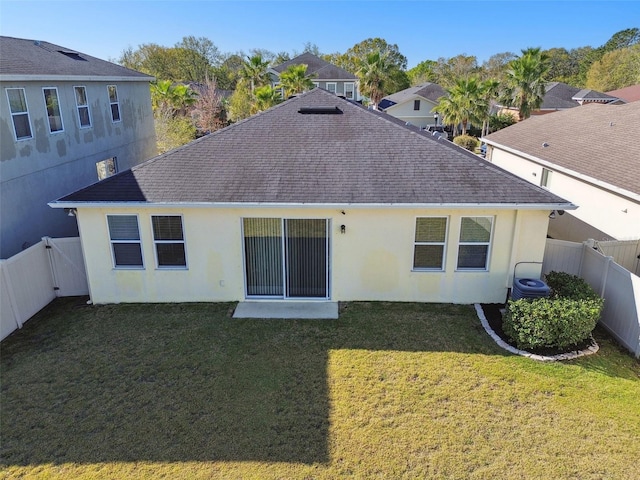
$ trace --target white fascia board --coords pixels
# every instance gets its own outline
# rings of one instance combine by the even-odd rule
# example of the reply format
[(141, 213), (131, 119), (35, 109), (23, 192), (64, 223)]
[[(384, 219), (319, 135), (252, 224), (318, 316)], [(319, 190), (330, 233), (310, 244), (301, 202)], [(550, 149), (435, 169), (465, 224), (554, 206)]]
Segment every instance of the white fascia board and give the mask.
[(156, 208), (160, 207), (167, 208), (301, 208), (375, 209), (380, 208), (415, 209), (483, 209), (518, 210), (574, 210), (579, 207), (570, 202), (525, 204), (511, 203), (399, 203), (392, 204), (380, 203), (324, 203), (320, 204), (314, 203), (237, 202), (51, 202), (47, 204), (52, 208)]
[(496, 148), (512, 154), (519, 157), (529, 160), (540, 165), (559, 172), (598, 187), (628, 198), (636, 202), (640, 202), (640, 194), (635, 193), (589, 176), (558, 165), (554, 163), (547, 161), (521, 151), (487, 139), (483, 137), (481, 141)]
[(54, 82), (56, 81), (91, 82), (150, 82), (155, 81), (155, 77), (150, 76), (146, 77), (116, 76), (84, 75), (30, 75), (8, 74), (0, 75), (0, 82)]

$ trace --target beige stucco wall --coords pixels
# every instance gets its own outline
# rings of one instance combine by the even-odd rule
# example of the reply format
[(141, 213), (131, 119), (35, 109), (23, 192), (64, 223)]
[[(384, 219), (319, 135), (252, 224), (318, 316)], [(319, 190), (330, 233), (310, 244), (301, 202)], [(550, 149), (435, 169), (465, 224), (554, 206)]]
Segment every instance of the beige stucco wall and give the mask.
[[(628, 240), (640, 238), (640, 202), (566, 174), (560, 172), (548, 167), (553, 172), (547, 188), (552, 192), (570, 201), (580, 208), (566, 213), (580, 221), (574, 222), (558, 217), (550, 222), (550, 233), (555, 238), (572, 241), (582, 241), (592, 238), (596, 240)], [(542, 177), (543, 166), (534, 162), (497, 148), (491, 148), (490, 157), (491, 162), (507, 170), (532, 183), (539, 185)], [(585, 224), (592, 225), (592, 229), (585, 228)], [(607, 168), (605, 161), (602, 168)]]
[[(328, 218), (330, 222), (330, 299), (334, 301), (374, 300), (469, 303), (478, 302), (503, 302), (511, 285), (514, 264), (521, 261), (542, 262), (549, 211), (473, 210), (369, 209), (345, 208), (344, 216), (339, 209), (292, 208), (288, 209), (256, 208), (252, 209), (192, 208), (187, 209), (151, 208), (137, 210), (120, 208), (116, 209), (79, 209), (78, 219), (89, 280), (91, 300), (95, 303), (140, 302), (237, 301), (245, 299), (243, 263), (242, 217), (307, 218)], [(457, 249), (461, 216), (495, 216), (489, 271), (456, 271)], [(448, 238), (444, 271), (412, 271), (415, 222), (416, 217), (433, 215), (449, 217)], [(144, 270), (113, 269), (106, 218), (107, 213), (138, 213), (143, 248)], [(154, 214), (183, 214), (188, 270), (156, 270), (150, 218)], [(518, 276), (539, 276), (541, 265), (525, 264), (518, 268)], [(340, 225), (345, 225), (346, 233), (340, 233)]]

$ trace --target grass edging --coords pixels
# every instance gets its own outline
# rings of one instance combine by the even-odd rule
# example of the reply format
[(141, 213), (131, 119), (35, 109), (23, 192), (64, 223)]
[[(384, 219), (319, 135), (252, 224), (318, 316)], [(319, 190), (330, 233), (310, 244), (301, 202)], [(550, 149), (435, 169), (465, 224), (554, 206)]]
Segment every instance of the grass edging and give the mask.
[(593, 344), (586, 349), (550, 356), (539, 355), (518, 349), (504, 341), (498, 334), (496, 334), (490, 326), (487, 320), (481, 305), (476, 303), (474, 307), (484, 329), (495, 342), (500, 347), (514, 354), (530, 358), (539, 361), (550, 361), (571, 360), (596, 353), (599, 349), (599, 345), (591, 335), (591, 343)]

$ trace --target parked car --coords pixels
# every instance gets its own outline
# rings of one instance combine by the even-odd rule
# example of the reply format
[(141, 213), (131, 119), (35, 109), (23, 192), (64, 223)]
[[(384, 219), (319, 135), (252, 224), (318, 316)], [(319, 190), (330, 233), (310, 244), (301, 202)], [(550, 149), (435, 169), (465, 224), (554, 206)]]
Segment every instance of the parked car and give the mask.
[(444, 136), (448, 139), (452, 138), (451, 137), (449, 133), (445, 128), (444, 126), (440, 125), (437, 126), (433, 125), (427, 127), (427, 131), (431, 132), (432, 134), (437, 132)]

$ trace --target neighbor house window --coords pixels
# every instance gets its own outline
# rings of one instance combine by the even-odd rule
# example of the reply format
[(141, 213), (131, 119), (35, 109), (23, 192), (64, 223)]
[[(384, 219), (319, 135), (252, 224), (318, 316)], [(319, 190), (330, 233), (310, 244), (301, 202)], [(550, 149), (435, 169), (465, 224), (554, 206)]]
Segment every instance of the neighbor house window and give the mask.
[(327, 82), (326, 85), (326, 89), (330, 92), (335, 94), (337, 90), (337, 84), (334, 82)]
[(550, 186), (550, 182), (552, 177), (552, 171), (548, 169), (544, 168), (542, 169), (541, 182), (541, 186), (549, 188), (548, 187)]
[(108, 85), (107, 87), (108, 91), (110, 104), (112, 121), (115, 123), (121, 121), (117, 89), (115, 85)]
[(488, 267), (488, 261), (490, 249), (492, 232), (493, 217), (462, 217), (461, 222), (457, 268), (463, 270), (486, 270)]
[(417, 270), (444, 270), (444, 256), (445, 250), (448, 218), (444, 217), (423, 217), (416, 219), (413, 268)]
[(157, 264), (158, 268), (186, 267), (186, 262), (185, 245), (183, 231), (182, 216), (177, 216), (166, 215), (162, 216), (152, 216), (152, 225), (156, 254)]
[(344, 86), (345, 94), (345, 98), (353, 100), (355, 97), (355, 87), (354, 83), (345, 83)]
[(98, 180), (102, 180), (116, 174), (117, 172), (117, 157), (112, 157), (96, 163), (97, 174), (98, 176)]
[(107, 215), (108, 226), (112, 250), (114, 267), (119, 268), (143, 268), (142, 248), (138, 224), (138, 219), (137, 215)]
[(312, 82), (315, 88), (318, 88), (319, 86), (319, 82)]
[(82, 128), (91, 127), (91, 121), (86, 90), (85, 86), (75, 86), (74, 89), (77, 109), (80, 127)]
[(60, 108), (57, 88), (54, 87), (50, 88), (43, 88), (45, 106), (47, 111), (49, 130), (52, 133), (63, 131), (63, 126)]
[(32, 138), (29, 115), (26, 100), (24, 88), (7, 88), (6, 91), (14, 128), (14, 132), (17, 140), (27, 139)]
[(416, 111), (420, 110), (420, 100), (418, 99), (419, 100), (414, 100), (414, 103), (413, 110)]

